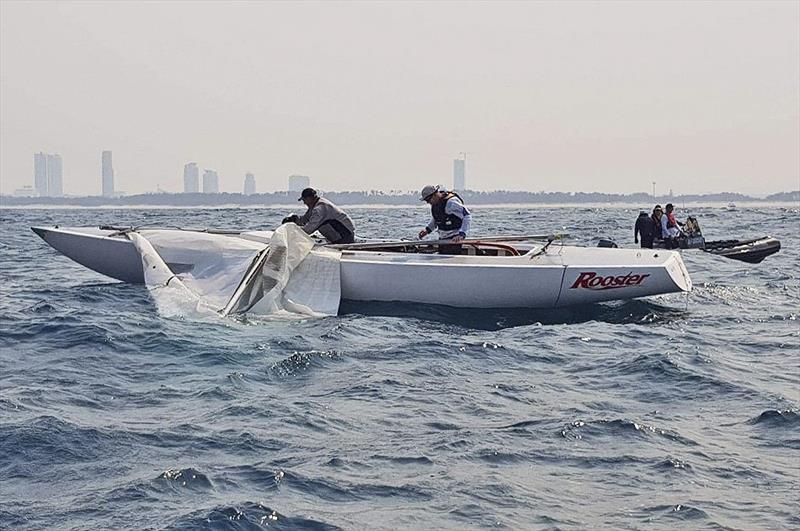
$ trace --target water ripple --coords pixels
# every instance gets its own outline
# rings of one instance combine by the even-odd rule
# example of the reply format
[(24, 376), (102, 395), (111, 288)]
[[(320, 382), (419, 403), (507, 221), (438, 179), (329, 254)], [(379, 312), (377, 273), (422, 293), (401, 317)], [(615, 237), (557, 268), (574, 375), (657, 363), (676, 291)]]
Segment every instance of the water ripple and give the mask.
[[(799, 527), (796, 498), (800, 444), (800, 331), (798, 324), (800, 241), (796, 228), (797, 208), (741, 208), (735, 213), (709, 207), (693, 209), (711, 239), (772, 233), (783, 241), (781, 252), (754, 266), (687, 249), (682, 255), (696, 287), (694, 293), (554, 310), (465, 310), (413, 304), (342, 302), (339, 317), (296, 321), (224, 320), (206, 324), (158, 317), (146, 288), (108, 280), (57, 254), (28, 229), (36, 224), (95, 225), (102, 223), (264, 228), (286, 216), (283, 208), (219, 209), (0, 210), (0, 511), (0, 529), (461, 529), (472, 527), (515, 529), (635, 529), (644, 528), (791, 529)], [(534, 231), (565, 227), (579, 243), (594, 244), (600, 236), (628, 242), (638, 208), (476, 207), (476, 235), (527, 227)], [(349, 208), (363, 235), (386, 238), (388, 226), (412, 235), (425, 215), (424, 208)]]

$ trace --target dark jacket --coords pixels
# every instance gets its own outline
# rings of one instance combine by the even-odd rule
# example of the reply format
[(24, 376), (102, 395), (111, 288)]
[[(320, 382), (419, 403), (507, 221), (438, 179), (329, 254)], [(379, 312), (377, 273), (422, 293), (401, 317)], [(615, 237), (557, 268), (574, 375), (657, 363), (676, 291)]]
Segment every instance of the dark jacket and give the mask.
[(652, 243), (656, 235), (658, 230), (660, 230), (653, 221), (651, 217), (645, 212), (640, 212), (635, 224), (634, 233), (634, 237), (636, 241), (640, 236), (642, 247), (652, 247)]

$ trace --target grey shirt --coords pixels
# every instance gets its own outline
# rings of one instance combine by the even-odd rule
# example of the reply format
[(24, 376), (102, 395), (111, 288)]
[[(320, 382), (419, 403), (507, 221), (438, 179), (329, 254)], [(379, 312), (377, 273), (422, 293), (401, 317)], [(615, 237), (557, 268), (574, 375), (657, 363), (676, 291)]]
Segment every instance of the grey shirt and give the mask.
[(317, 230), (329, 242), (333, 242), (338, 241), (341, 236), (328, 222), (333, 220), (339, 222), (348, 230), (355, 234), (354, 224), (351, 218), (343, 211), (325, 198), (319, 198), (314, 206), (308, 209), (306, 213), (298, 218), (297, 222), (307, 234), (311, 234)]

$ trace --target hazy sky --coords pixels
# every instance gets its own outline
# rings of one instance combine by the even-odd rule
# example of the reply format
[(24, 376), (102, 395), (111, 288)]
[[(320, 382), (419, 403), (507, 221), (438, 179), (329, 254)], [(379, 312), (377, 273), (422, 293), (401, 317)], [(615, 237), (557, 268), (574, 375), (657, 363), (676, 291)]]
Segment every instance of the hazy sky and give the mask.
[(430, 181), (452, 185), (452, 158), (466, 151), (468, 188), (622, 192), (649, 191), (655, 179), (659, 192), (696, 193), (725, 190), (761, 194), (800, 188), (800, 1), (767, 2), (438, 3), (113, 2), (0, 2), (0, 189), (4, 194), (33, 181), (33, 153), (41, 150), (62, 154), (66, 194), (100, 194), (100, 151), (112, 149), (118, 189), (132, 193), (156, 190), (180, 191), (183, 165), (189, 160), (219, 171), (222, 191), (241, 191), (245, 172), (255, 172), (259, 191), (284, 190), (289, 173), (306, 174), (322, 190), (415, 189)]

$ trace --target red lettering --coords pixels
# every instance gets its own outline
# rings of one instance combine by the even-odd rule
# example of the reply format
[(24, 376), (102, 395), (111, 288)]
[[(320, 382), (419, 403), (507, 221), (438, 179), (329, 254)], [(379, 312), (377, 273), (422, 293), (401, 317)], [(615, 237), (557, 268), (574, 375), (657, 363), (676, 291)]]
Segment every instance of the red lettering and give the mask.
[(580, 287), (588, 289), (599, 290), (622, 288), (628, 286), (640, 285), (646, 278), (650, 276), (649, 274), (636, 275), (629, 273), (623, 276), (597, 276), (597, 272), (581, 272), (570, 288), (571, 289)]
[(596, 272), (582, 272), (577, 279), (570, 289), (576, 288), (580, 286), (586, 288), (588, 280), (596, 276)]

